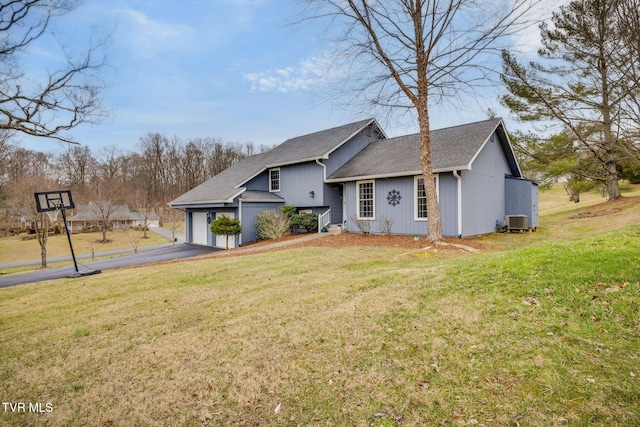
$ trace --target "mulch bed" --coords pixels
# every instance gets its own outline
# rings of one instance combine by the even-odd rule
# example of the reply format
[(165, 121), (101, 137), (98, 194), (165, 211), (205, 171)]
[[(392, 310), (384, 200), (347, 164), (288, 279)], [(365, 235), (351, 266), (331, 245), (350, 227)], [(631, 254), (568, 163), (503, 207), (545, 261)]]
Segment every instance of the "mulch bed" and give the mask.
[(635, 208), (640, 202), (640, 197), (621, 197), (612, 201), (608, 201), (589, 207), (578, 213), (567, 217), (570, 219), (579, 219), (596, 217), (609, 215), (617, 213), (629, 208)]

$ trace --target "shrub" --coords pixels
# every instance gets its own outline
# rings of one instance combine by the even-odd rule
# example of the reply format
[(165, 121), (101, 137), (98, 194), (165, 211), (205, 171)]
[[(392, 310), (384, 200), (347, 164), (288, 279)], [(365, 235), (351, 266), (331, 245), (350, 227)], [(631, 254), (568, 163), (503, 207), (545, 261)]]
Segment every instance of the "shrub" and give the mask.
[(290, 233), (290, 220), (288, 216), (281, 211), (270, 210), (260, 211), (256, 225), (257, 233), (257, 237), (259, 240), (270, 239), (278, 239)]
[(280, 212), (282, 212), (286, 217), (291, 218), (296, 214), (297, 208), (293, 205), (287, 204), (285, 204), (280, 207)]
[(315, 214), (309, 213), (304, 213), (291, 216), (291, 230), (304, 230), (308, 232), (313, 231), (317, 231), (318, 227), (318, 218)]
[(380, 231), (384, 234), (389, 235), (392, 233), (393, 219), (383, 215), (376, 221), (379, 223)]
[(355, 224), (358, 229), (362, 234), (366, 235), (370, 233), (371, 225), (372, 220), (365, 220), (359, 219), (355, 216), (351, 216), (350, 218)]

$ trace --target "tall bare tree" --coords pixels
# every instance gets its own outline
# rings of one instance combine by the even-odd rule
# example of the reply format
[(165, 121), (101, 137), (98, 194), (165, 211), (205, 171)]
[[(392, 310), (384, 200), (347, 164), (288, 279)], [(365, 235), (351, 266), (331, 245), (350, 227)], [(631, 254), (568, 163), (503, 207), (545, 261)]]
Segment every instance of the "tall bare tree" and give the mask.
[(360, 89), (373, 105), (415, 111), (417, 115), (420, 132), (421, 163), (427, 201), (428, 239), (434, 243), (442, 239), (441, 219), (433, 173), (430, 133), (431, 128), (429, 111), (431, 104), (455, 97), (457, 91), (472, 88), (476, 85), (486, 84), (488, 74), (493, 72), (492, 67), (486, 65), (486, 53), (500, 48), (499, 43), (520, 25), (532, 2), (524, 0), (513, 0), (491, 4), (474, 0), (309, 0), (320, 8), (313, 16), (333, 19), (332, 24), (341, 23), (346, 31), (340, 41), (356, 59), (366, 61), (366, 72), (362, 76), (364, 83)]
[(92, 123), (101, 120), (105, 114), (100, 97), (101, 84), (96, 74), (104, 65), (104, 59), (99, 53), (102, 43), (96, 43), (80, 56), (72, 52), (65, 52), (67, 63), (65, 67), (57, 70), (38, 70), (43, 74), (26, 73), (20, 66), (20, 60), (29, 47), (51, 31), (52, 22), (55, 18), (67, 13), (77, 5), (78, 0), (0, 0), (0, 129), (19, 132), (33, 136), (54, 138), (66, 142), (73, 142), (67, 132), (82, 123)]

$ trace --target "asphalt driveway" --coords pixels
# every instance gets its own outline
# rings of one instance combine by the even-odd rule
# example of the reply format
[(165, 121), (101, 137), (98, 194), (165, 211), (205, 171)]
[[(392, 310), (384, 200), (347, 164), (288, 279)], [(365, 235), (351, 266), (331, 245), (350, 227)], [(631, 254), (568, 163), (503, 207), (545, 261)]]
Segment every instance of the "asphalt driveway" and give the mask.
[[(155, 262), (189, 258), (221, 250), (217, 248), (182, 243), (174, 245), (169, 244), (159, 248), (143, 252), (136, 254), (126, 255), (110, 259), (84, 263), (78, 263), (78, 270), (80, 274), (85, 275), (90, 274), (98, 270), (107, 270), (146, 264)], [(62, 278), (76, 275), (73, 265), (64, 267), (45, 269), (27, 273), (17, 274), (5, 277), (0, 277), (0, 288), (15, 285)]]

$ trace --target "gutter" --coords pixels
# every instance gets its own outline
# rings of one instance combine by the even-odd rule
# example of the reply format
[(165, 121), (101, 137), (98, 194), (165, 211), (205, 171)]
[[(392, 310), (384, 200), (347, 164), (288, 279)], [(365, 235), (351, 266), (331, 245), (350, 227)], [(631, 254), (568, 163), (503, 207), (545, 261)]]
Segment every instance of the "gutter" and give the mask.
[(316, 157), (315, 162), (323, 168), (323, 182), (327, 183), (326, 169), (326, 165), (319, 160), (321, 159), (317, 159)]
[(453, 170), (453, 175), (457, 181), (457, 224), (458, 238), (462, 238), (462, 181), (460, 176), (457, 170)]

